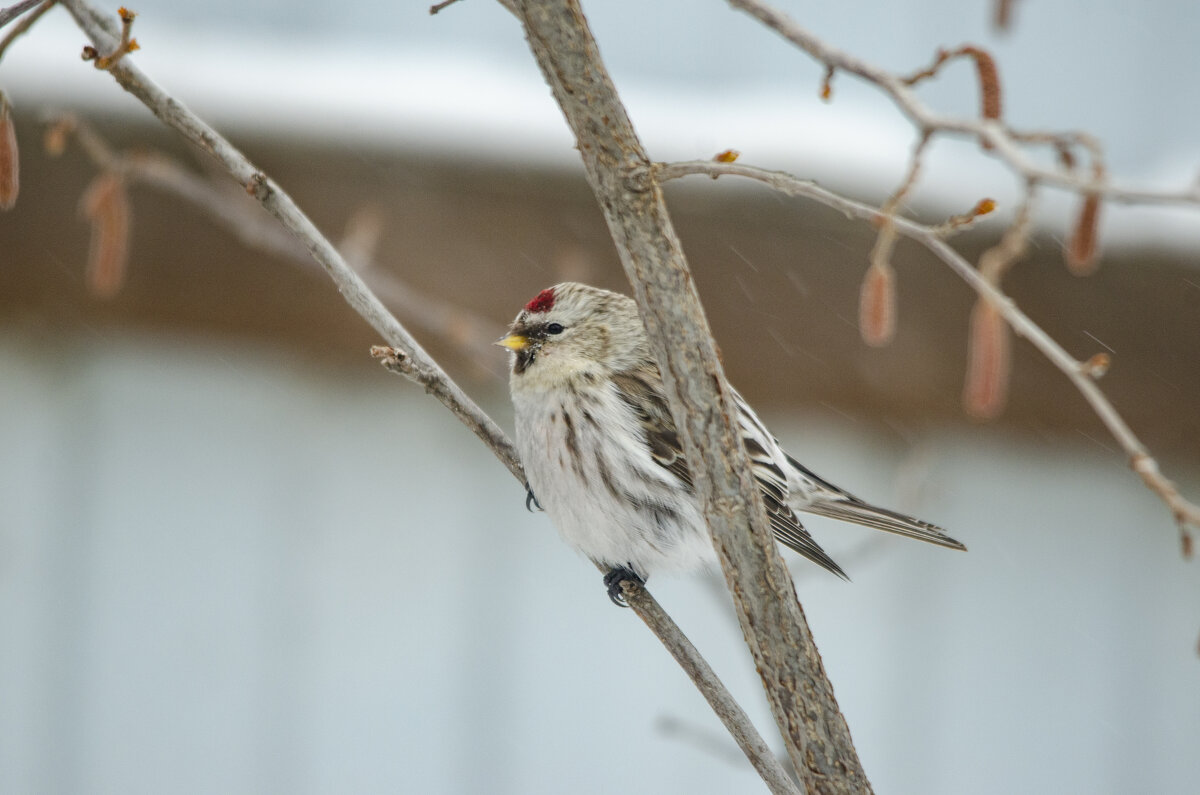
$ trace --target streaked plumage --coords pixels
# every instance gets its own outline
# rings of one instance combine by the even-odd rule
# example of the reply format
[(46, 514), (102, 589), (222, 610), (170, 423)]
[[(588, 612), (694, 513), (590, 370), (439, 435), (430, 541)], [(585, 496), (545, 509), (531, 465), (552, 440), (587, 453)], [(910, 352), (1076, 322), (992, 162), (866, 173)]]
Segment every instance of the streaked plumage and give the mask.
[[(516, 419), (516, 438), (533, 494), (565, 539), (607, 569), (626, 569), (644, 579), (653, 572), (686, 570), (716, 559), (655, 363), (635, 303), (626, 296), (576, 283), (564, 283), (540, 292), (517, 316), (502, 344), (514, 352), (510, 384)], [(797, 518), (797, 510), (840, 519), (957, 549), (965, 548), (934, 525), (868, 504), (814, 474), (786, 453), (738, 393), (734, 393), (743, 440), (777, 540), (839, 576), (846, 574), (819, 546)]]

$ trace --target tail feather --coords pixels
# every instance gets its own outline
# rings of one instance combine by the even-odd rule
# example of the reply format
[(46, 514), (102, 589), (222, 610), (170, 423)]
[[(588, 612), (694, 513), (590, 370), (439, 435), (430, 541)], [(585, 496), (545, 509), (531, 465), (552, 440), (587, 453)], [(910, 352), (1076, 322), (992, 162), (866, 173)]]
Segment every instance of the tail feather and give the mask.
[(912, 517), (868, 504), (852, 498), (848, 499), (840, 496), (836, 498), (820, 498), (809, 504), (795, 507), (805, 512), (850, 522), (953, 549), (966, 551), (963, 544), (946, 534), (942, 528)]
[(784, 527), (772, 522), (775, 533), (776, 540), (815, 563), (848, 582), (850, 578), (841, 567), (821, 548), (807, 531), (801, 527), (797, 530), (791, 527)]

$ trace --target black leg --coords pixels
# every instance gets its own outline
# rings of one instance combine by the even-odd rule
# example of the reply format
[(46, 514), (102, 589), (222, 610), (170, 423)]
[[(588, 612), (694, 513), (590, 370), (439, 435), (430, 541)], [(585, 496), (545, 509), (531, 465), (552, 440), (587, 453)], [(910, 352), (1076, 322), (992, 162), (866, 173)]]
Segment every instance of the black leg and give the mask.
[(640, 585), (644, 585), (644, 579), (628, 567), (622, 566), (613, 568), (604, 576), (603, 581), (606, 586), (610, 600), (619, 607), (628, 607), (621, 584), (626, 581), (634, 582)]
[(527, 481), (525, 484), (527, 494), (525, 504), (527, 511), (532, 512), (531, 504), (537, 508), (537, 510), (542, 511), (543, 509), (537, 499)]

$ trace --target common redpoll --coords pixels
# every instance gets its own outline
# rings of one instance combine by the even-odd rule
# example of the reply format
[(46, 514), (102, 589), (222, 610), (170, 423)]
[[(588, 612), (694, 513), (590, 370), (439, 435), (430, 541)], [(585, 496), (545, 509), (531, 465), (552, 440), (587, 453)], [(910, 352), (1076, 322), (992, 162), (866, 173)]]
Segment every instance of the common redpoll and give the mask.
[[(529, 500), (537, 501), (566, 540), (605, 569), (610, 598), (622, 605), (622, 580), (644, 581), (651, 573), (685, 570), (717, 560), (671, 414), (658, 366), (651, 353), (636, 303), (626, 296), (569, 281), (546, 289), (527, 303), (499, 344), (513, 352), (510, 388), (515, 411), (516, 439), (528, 480)], [(934, 525), (866, 503), (816, 475), (785, 452), (737, 391), (733, 392), (742, 438), (777, 540), (838, 576), (846, 576), (799, 522), (795, 510), (845, 520), (955, 549), (966, 548)]]

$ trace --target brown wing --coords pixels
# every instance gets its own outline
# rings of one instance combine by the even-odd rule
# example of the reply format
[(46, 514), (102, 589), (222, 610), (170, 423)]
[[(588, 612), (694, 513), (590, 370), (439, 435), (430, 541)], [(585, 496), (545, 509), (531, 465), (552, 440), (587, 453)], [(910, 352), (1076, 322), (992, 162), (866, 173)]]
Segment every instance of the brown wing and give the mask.
[(677, 477), (688, 493), (694, 493), (694, 486), (662, 386), (661, 377), (656, 370), (639, 369), (616, 374), (613, 379), (618, 395), (634, 412), (654, 460)]
[[(655, 461), (674, 474), (690, 493), (694, 492), (694, 486), (665, 394), (658, 369), (644, 369), (616, 374), (613, 379), (618, 395), (634, 412)], [(759, 442), (743, 432), (743, 441), (750, 459), (752, 472), (759, 486), (772, 529), (778, 541), (840, 577), (846, 578), (845, 573), (820, 547), (803, 526), (794, 512), (787, 504), (786, 477)], [(740, 411), (745, 407), (739, 399), (737, 403)]]

